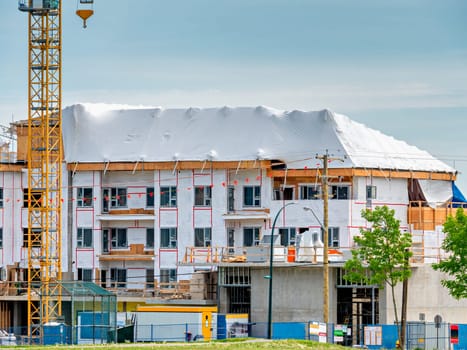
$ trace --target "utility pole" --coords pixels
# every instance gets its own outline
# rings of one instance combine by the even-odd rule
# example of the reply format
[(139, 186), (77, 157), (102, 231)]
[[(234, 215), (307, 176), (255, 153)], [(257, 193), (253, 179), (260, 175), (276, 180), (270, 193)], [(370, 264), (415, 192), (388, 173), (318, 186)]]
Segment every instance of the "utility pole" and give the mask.
[(328, 186), (328, 165), (329, 157), (327, 152), (322, 156), (316, 158), (322, 159), (323, 163), (323, 171), (324, 173), (322, 177), (323, 201), (323, 216), (324, 214), (323, 223), (323, 242), (324, 245), (323, 250), (323, 315), (323, 319), (324, 323), (328, 324), (329, 320), (329, 271), (328, 250), (329, 214), (329, 207), (328, 203), (329, 199)]
[(320, 156), (318, 154), (316, 157), (317, 159), (322, 160), (323, 164), (322, 187), (323, 193), (323, 216), (324, 214), (323, 223), (323, 285), (323, 322), (327, 325), (329, 322), (329, 262), (328, 258), (329, 240), (329, 204), (328, 177), (329, 179), (328, 170), (328, 162), (335, 160), (344, 161), (340, 158), (335, 158), (329, 157), (327, 149), (325, 154)]

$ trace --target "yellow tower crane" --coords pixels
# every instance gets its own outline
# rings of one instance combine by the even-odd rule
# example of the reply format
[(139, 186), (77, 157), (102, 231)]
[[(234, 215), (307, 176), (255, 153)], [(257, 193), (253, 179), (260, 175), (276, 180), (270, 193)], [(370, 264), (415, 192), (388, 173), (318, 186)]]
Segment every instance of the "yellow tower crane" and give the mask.
[[(19, 0), (19, 10), (29, 14), (28, 50), (29, 54), (28, 85), (28, 155), (27, 159), (28, 169), (28, 232), (27, 236), (28, 256), (27, 280), (28, 302), (28, 334), (30, 339), (41, 338), (42, 326), (61, 317), (62, 311), (60, 284), (62, 277), (61, 257), (62, 253), (62, 219), (61, 215), (62, 203), (62, 132), (61, 114), (62, 110), (62, 16), (61, 0)], [(83, 20), (84, 28), (87, 19), (92, 15), (93, 0), (79, 0), (77, 13)]]

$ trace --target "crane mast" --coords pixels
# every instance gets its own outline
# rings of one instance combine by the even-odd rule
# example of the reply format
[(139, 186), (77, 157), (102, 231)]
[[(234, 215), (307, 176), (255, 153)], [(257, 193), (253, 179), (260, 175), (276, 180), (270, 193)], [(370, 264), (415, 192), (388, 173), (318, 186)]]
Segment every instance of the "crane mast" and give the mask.
[[(41, 337), (43, 325), (57, 320), (62, 314), (62, 305), (60, 285), (62, 278), (62, 181), (62, 162), (63, 156), (61, 115), (62, 111), (62, 11), (61, 0), (19, 0), (19, 10), (28, 13), (28, 131), (28, 187), (27, 191), (28, 219), (27, 244), (28, 250), (27, 282), (28, 304), (28, 334), (31, 339)], [(84, 21), (92, 15), (92, 9), (80, 9), (76, 12)], [(92, 5), (93, 0), (79, 0), (87, 6)]]
[(28, 300), (28, 334), (31, 338), (40, 337), (42, 325), (55, 320), (62, 314), (61, 294), (58, 282), (62, 280), (61, 248), (61, 211), (62, 197), (61, 193), (62, 173), (61, 106), (62, 91), (61, 86), (61, 5), (59, 0), (38, 1), (34, 0), (19, 1), (19, 9), (29, 13), (28, 50), (29, 55), (28, 74), (28, 155), (27, 159), (28, 171), (28, 231), (27, 235), (28, 257), (27, 282)]

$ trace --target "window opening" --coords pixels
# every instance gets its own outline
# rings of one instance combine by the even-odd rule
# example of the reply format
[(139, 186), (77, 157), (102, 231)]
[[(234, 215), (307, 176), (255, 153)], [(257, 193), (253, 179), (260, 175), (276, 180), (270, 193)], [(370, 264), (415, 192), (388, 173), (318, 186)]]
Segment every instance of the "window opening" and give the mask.
[(80, 248), (89, 248), (93, 246), (93, 240), (92, 236), (93, 231), (92, 228), (83, 228), (79, 227), (81, 228), (77, 228), (77, 247)]
[(279, 233), (281, 241), (281, 245), (284, 246), (293, 246), (295, 245), (296, 233), (296, 229), (295, 227), (292, 227), (288, 228), (281, 228), (279, 229)]
[(176, 186), (161, 186), (160, 189), (160, 206), (163, 207), (176, 207), (177, 205), (177, 190)]
[(93, 201), (92, 202), (93, 196), (93, 189), (89, 187), (80, 187), (78, 188), (77, 189), (77, 207), (92, 207)]
[(146, 207), (149, 208), (153, 208), (154, 206), (154, 187), (147, 187), (146, 190)]
[(195, 189), (195, 206), (211, 206), (211, 190), (212, 190), (210, 186), (196, 186)]
[(259, 245), (260, 241), (260, 228), (258, 227), (244, 227), (243, 232), (244, 246), (255, 246)]
[(243, 205), (246, 207), (260, 207), (261, 205), (261, 187), (259, 186), (245, 186), (244, 189), (244, 200)]
[(347, 185), (335, 185), (331, 186), (331, 198), (329, 199), (345, 200), (349, 199), (349, 186)]
[(177, 248), (177, 228), (175, 227), (171, 227), (169, 228), (161, 228), (160, 231), (160, 236), (161, 234), (160, 241), (160, 247), (163, 248)]
[(205, 228), (195, 228), (195, 247), (210, 247), (211, 245), (211, 230), (210, 226)]
[(146, 231), (146, 248), (154, 248), (154, 228), (147, 228)]

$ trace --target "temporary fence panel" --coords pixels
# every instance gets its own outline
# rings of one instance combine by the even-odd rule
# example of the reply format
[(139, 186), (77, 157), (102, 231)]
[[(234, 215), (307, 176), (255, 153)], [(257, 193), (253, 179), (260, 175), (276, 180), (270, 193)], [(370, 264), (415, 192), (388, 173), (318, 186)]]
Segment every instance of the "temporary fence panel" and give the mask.
[(194, 336), (202, 334), (201, 323), (201, 313), (183, 313), (161, 312), (136, 312), (136, 328), (135, 341), (183, 341), (186, 335), (191, 334)]
[(450, 349), (449, 342), (449, 325), (446, 323), (425, 323), (425, 335), (424, 339), (425, 349)]
[(407, 329), (406, 333), (407, 337), (406, 348), (410, 350), (411, 349), (425, 349), (426, 341), (425, 342), (426, 334), (426, 323), (422, 322), (407, 322)]
[(78, 344), (86, 344), (107, 343), (109, 339), (110, 332), (115, 330), (108, 326), (110, 322), (110, 317), (109, 313), (103, 312), (78, 312), (77, 340)]
[(249, 336), (249, 329), (248, 314), (217, 314), (217, 339), (236, 338), (244, 338)]
[(272, 331), (272, 339), (307, 339), (307, 331), (308, 323), (303, 323), (295, 322), (297, 323), (285, 322), (277, 322), (273, 324)]
[(71, 327), (61, 323), (50, 323), (43, 326), (43, 344), (46, 345), (67, 344), (71, 344)]
[(451, 337), (450, 341), (452, 342), (453, 348), (455, 350), (467, 350), (467, 324), (458, 324), (458, 334), (457, 343), (453, 342), (453, 340)]
[(135, 342), (149, 342), (172, 341), (179, 342), (192, 340), (195, 336), (199, 334), (200, 327), (199, 323), (181, 323), (177, 324), (153, 324), (137, 325), (135, 329)]

